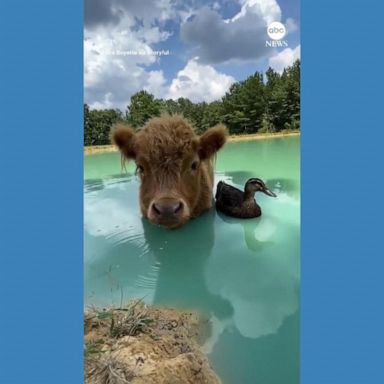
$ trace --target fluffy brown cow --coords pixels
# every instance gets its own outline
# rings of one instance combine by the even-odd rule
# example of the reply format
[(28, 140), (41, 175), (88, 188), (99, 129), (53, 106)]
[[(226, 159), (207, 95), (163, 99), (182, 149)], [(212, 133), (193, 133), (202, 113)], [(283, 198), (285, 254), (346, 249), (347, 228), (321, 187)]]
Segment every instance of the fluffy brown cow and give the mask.
[(142, 214), (153, 223), (168, 228), (176, 228), (181, 226), (191, 218), (197, 217), (212, 206), (213, 172), (213, 160), (217, 151), (224, 145), (227, 135), (227, 129), (221, 124), (209, 129), (201, 136), (196, 135), (190, 124), (182, 117), (178, 115), (164, 115), (150, 119), (144, 127), (136, 132), (130, 127), (123, 125), (117, 125), (112, 132), (112, 139), (125, 159), (133, 159), (136, 163), (138, 174), (141, 180), (140, 193), (140, 205)]

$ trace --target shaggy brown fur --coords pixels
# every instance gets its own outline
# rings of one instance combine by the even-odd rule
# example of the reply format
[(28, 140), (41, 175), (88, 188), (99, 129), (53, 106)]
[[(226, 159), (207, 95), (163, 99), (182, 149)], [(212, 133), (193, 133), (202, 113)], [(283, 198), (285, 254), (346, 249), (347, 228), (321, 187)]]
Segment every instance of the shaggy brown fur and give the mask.
[(131, 159), (135, 160), (141, 181), (140, 194), (140, 205), (143, 216), (149, 219), (152, 223), (171, 228), (179, 227), (189, 219), (200, 215), (212, 206), (213, 172), (213, 158), (217, 151), (224, 145), (227, 135), (227, 129), (221, 124), (209, 129), (201, 136), (197, 136), (189, 123), (182, 117), (178, 115), (163, 115), (149, 120), (145, 126), (136, 132), (130, 127), (123, 125), (116, 126), (112, 133), (112, 139), (126, 159)]

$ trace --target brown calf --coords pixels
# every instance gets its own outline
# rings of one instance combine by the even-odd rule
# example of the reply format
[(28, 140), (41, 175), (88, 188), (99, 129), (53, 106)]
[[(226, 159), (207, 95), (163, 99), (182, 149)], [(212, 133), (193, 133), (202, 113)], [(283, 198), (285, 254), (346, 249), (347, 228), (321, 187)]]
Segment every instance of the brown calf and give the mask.
[(201, 136), (196, 135), (190, 124), (179, 115), (164, 115), (150, 119), (144, 127), (136, 132), (130, 127), (118, 124), (112, 132), (112, 139), (126, 159), (132, 159), (136, 162), (137, 170), (141, 180), (140, 195), (140, 205), (142, 214), (153, 223), (168, 228), (176, 228), (181, 226), (191, 218), (197, 217), (212, 206), (213, 172), (213, 160), (216, 153), (225, 143), (227, 135), (227, 129), (221, 124), (209, 129)]

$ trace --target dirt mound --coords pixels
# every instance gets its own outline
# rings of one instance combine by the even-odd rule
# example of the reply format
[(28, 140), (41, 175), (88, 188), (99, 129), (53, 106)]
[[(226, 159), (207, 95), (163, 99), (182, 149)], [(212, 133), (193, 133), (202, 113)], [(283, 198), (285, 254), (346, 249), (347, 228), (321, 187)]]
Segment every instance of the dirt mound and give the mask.
[(201, 352), (198, 341), (199, 331), (201, 327), (202, 319), (195, 313), (152, 307), (136, 301), (124, 308), (103, 310), (96, 310), (87, 311), (84, 318), (85, 338), (85, 384), (92, 384), (221, 384), (220, 380), (211, 368), (205, 355)]

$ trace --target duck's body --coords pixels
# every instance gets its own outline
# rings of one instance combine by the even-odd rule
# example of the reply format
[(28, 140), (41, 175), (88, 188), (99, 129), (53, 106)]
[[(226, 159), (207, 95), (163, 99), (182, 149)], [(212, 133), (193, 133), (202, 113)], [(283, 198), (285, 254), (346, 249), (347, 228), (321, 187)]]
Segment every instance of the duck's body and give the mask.
[(268, 189), (262, 180), (253, 177), (246, 182), (244, 192), (222, 181), (218, 183), (215, 197), (216, 201), (216, 209), (221, 212), (229, 216), (240, 218), (250, 218), (259, 217), (262, 213), (260, 206), (257, 203), (254, 196), (256, 191), (261, 191), (270, 196), (276, 197), (276, 195)]

